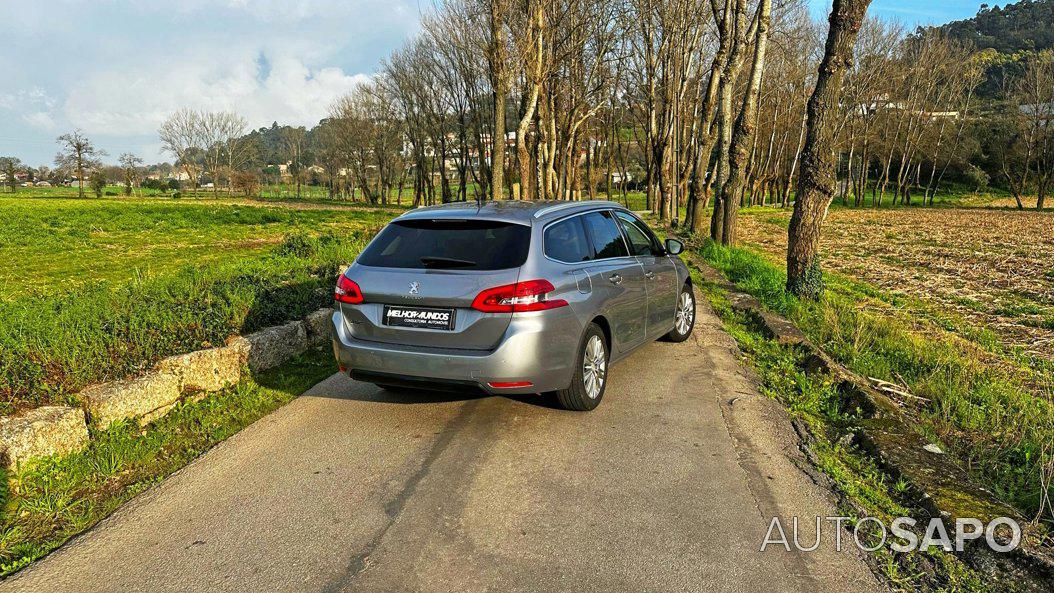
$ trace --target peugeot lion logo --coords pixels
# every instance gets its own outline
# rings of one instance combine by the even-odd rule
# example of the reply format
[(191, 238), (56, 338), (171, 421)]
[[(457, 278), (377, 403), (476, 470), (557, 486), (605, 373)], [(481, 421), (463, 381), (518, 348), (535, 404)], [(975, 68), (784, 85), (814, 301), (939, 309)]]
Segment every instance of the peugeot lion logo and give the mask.
[(419, 282), (411, 282), (409, 285), (409, 294), (411, 295), (415, 295), (419, 293)]

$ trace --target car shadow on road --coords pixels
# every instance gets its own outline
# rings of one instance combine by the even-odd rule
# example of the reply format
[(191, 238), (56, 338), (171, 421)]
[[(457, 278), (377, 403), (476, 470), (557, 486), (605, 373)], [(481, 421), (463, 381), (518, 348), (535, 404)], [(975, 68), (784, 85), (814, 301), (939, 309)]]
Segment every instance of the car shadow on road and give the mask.
[(553, 393), (522, 395), (492, 395), (480, 389), (466, 388), (451, 388), (439, 390), (396, 387), (382, 387), (354, 380), (342, 374), (332, 376), (306, 394), (313, 397), (320, 397), (368, 402), (412, 405), (417, 404), (434, 404), (492, 398), (499, 398), (539, 407), (560, 409)]

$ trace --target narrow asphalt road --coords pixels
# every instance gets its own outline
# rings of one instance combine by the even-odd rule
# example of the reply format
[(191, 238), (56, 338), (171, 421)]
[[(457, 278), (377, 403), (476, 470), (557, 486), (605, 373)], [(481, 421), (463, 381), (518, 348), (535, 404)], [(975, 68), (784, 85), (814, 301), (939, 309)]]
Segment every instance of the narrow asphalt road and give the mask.
[(336, 375), (222, 444), (55, 553), (0, 584), (0, 591), (36, 592), (151, 591), (604, 591), (874, 591), (882, 588), (855, 551), (836, 552), (830, 528), (816, 553), (787, 552), (778, 546), (759, 552), (772, 516), (806, 518), (801, 540), (812, 542), (812, 518), (837, 514), (827, 492), (808, 478), (791, 425), (780, 407), (759, 394), (737, 358), (734, 344), (705, 305), (701, 305), (694, 338), (682, 344), (652, 343), (612, 368), (604, 403), (593, 413), (571, 413), (547, 407), (546, 399), (395, 394)]

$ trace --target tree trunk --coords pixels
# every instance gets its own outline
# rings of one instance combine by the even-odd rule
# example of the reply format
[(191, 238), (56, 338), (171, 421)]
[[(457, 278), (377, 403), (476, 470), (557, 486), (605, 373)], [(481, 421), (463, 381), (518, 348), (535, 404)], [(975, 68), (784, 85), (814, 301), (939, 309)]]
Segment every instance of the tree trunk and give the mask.
[(871, 0), (835, 0), (829, 19), (829, 31), (815, 87), (807, 107), (808, 117), (807, 129), (794, 209), (788, 231), (787, 272), (787, 290), (797, 296), (816, 299), (823, 293), (823, 285), (818, 256), (818, 249), (822, 225), (835, 190), (835, 126), (845, 74), (851, 64), (854, 44)]
[(83, 189), (84, 181), (84, 171), (83, 160), (78, 152), (77, 159), (78, 183), (78, 198), (84, 198), (84, 193)]
[(523, 114), (518, 125), (516, 138), (520, 188), (520, 198), (524, 200), (533, 199), (533, 195), (529, 191), (532, 174), (531, 161), (527, 140), (527, 136), (531, 121), (534, 119), (540, 91), (540, 80), (542, 75), (543, 59), (543, 36), (542, 31), (545, 21), (542, 6), (531, 3), (531, 8), (534, 12), (531, 22), (530, 33), (533, 37), (534, 60), (532, 73), (527, 76), (530, 87), (530, 91), (525, 103)]
[(492, 75), (493, 93), (494, 127), (491, 145), (492, 161), (491, 200), (502, 200), (504, 193), (504, 159), (506, 135), (505, 106), (506, 101), (505, 82), (506, 77), (505, 68), (505, 42), (503, 4), (502, 0), (490, 0), (492, 45), (491, 68)]
[(743, 105), (736, 121), (730, 147), (731, 151), (728, 168), (728, 178), (720, 190), (721, 194), (720, 201), (723, 205), (722, 230), (720, 239), (723, 245), (734, 245), (736, 241), (737, 217), (741, 200), (739, 196), (745, 187), (745, 177), (751, 151), (750, 146), (756, 137), (758, 105), (765, 59), (769, 26), (771, 15), (771, 0), (761, 0), (758, 10), (755, 47), (748, 88), (743, 101)]

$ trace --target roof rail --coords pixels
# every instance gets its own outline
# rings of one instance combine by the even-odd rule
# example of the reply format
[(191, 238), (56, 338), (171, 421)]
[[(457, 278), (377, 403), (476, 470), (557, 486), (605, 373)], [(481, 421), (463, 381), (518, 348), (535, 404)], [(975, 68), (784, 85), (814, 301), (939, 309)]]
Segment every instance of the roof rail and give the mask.
[(539, 218), (544, 215), (554, 212), (578, 206), (583, 206), (590, 205), (612, 207), (610, 206), (619, 204), (606, 200), (582, 200), (578, 201), (567, 201), (563, 203), (545, 207), (540, 209), (533, 214), (534, 218)]

